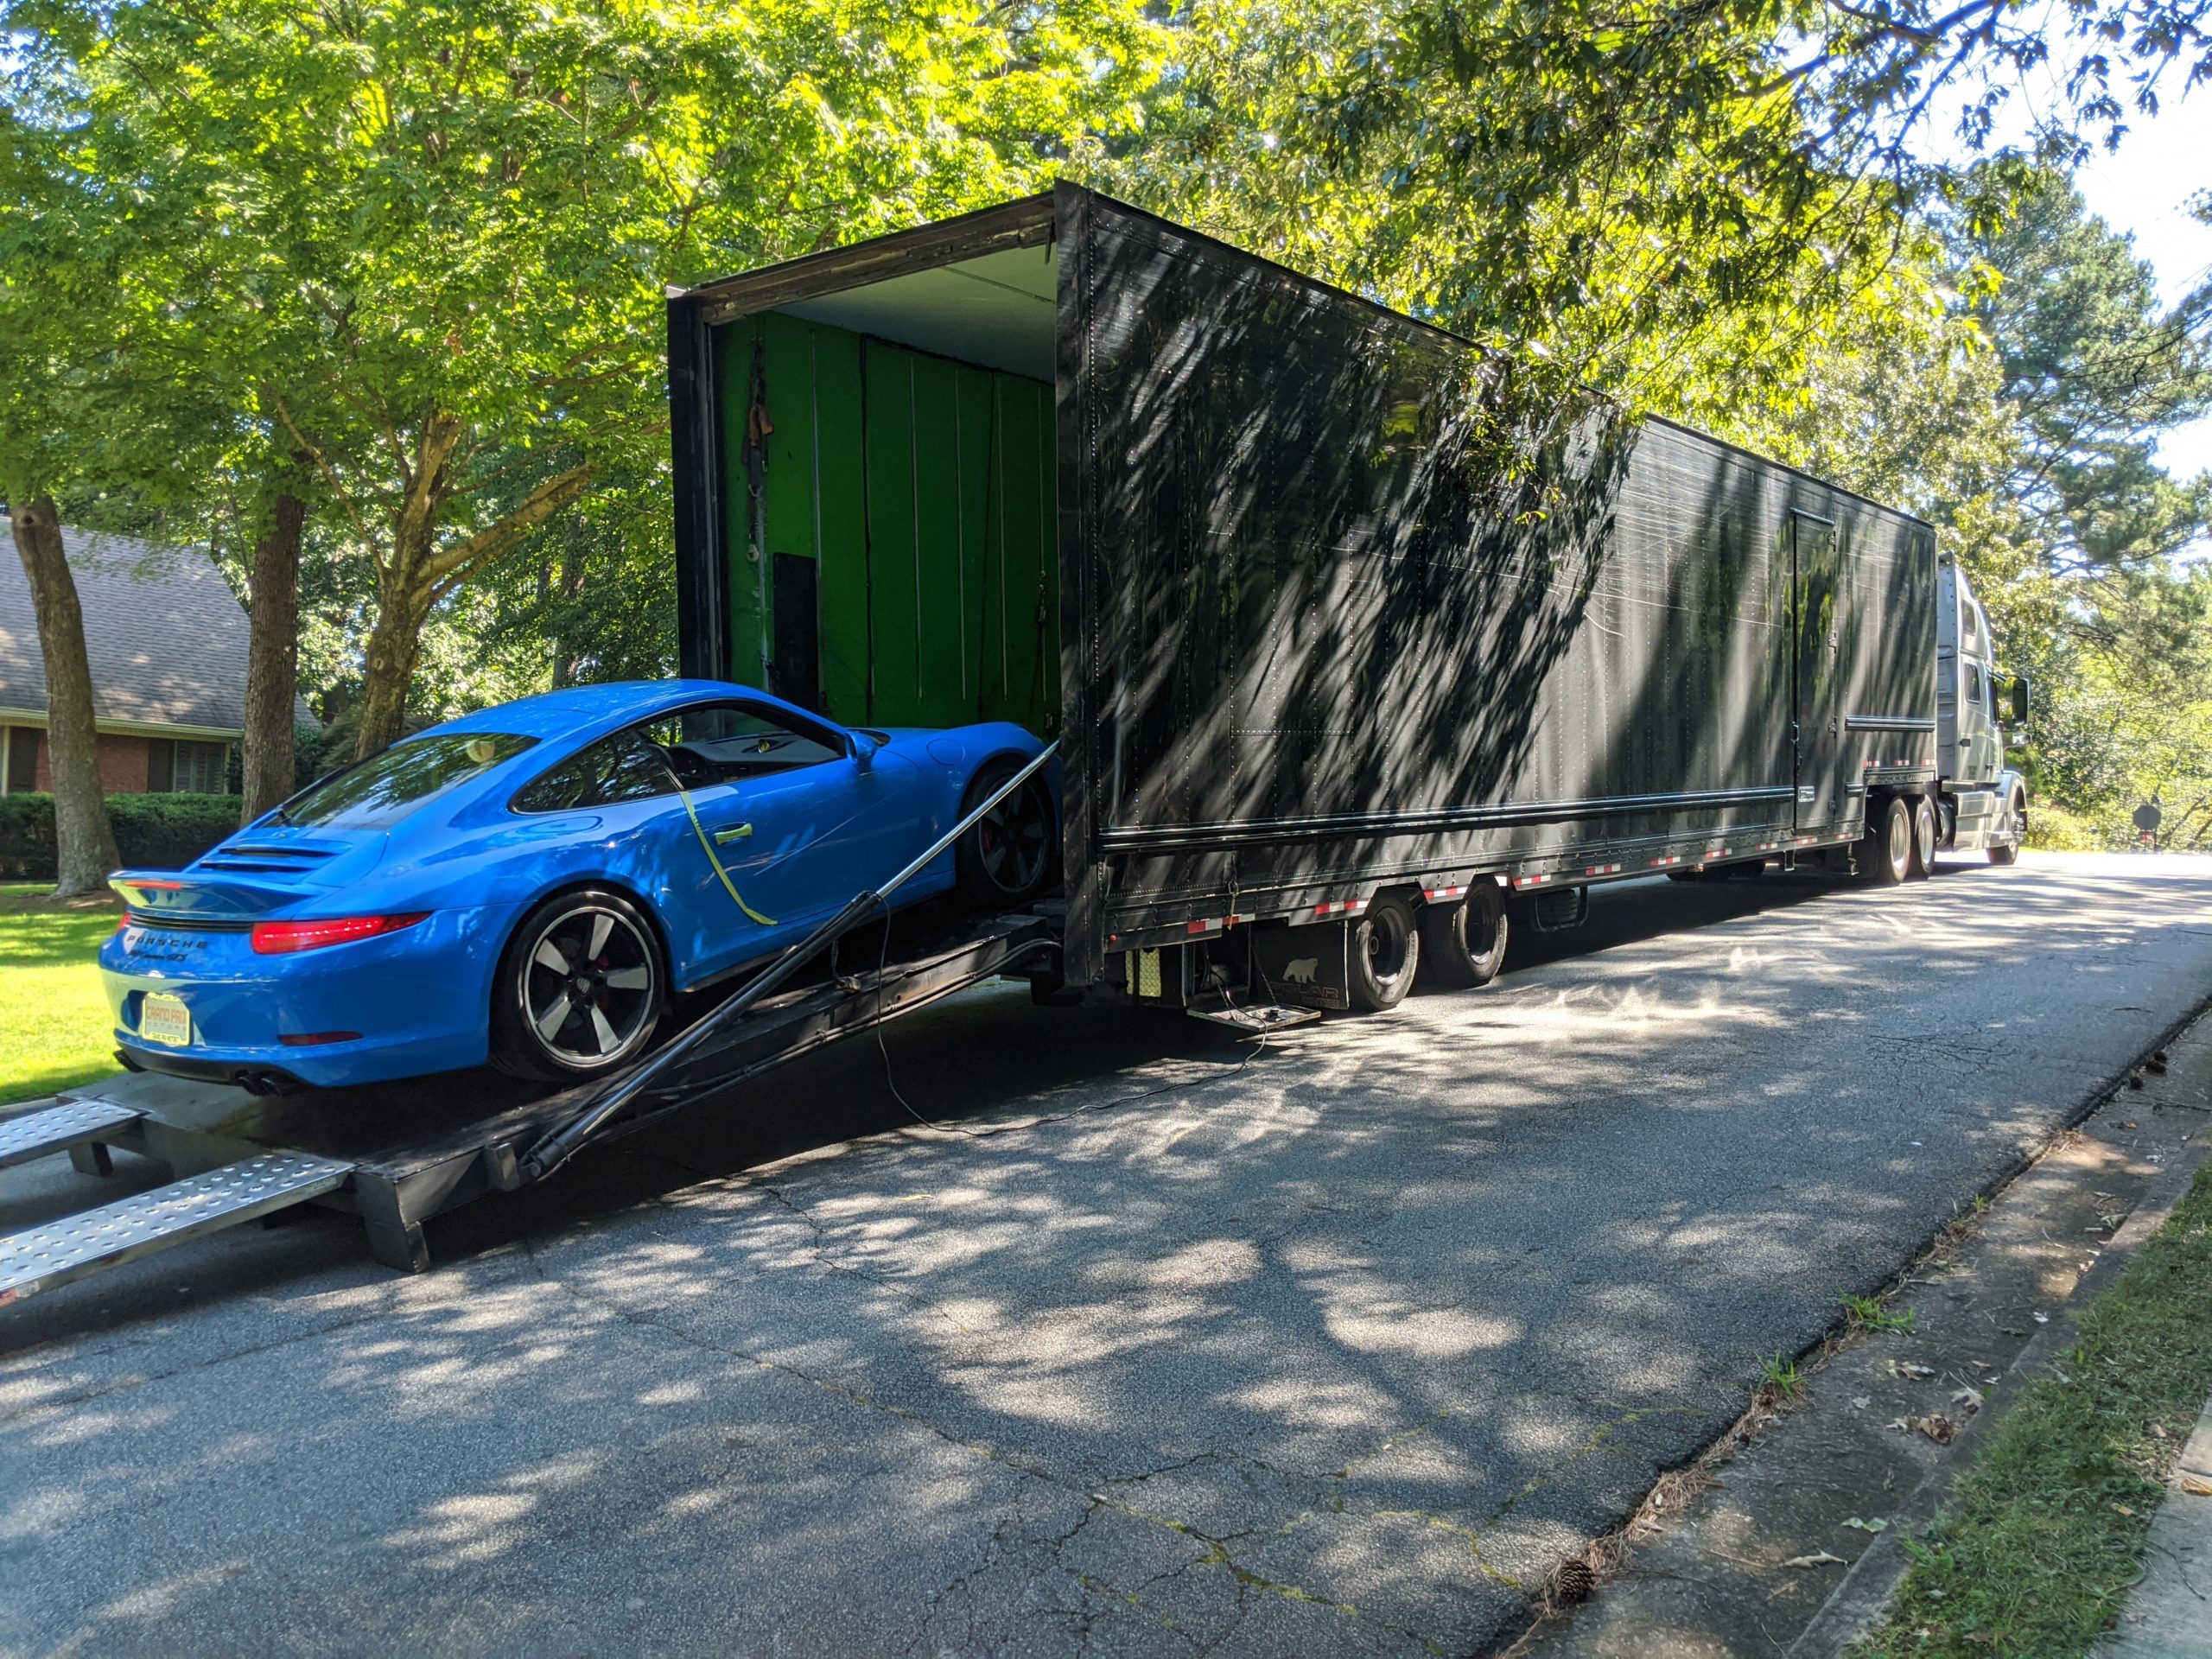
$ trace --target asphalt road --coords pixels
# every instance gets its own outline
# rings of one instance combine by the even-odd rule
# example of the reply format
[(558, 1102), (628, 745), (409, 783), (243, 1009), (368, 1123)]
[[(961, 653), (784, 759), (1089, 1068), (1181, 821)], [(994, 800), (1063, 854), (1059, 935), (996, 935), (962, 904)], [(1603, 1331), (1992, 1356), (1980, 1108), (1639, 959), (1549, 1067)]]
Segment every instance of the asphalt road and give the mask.
[[(872, 1045), (818, 1058), (704, 1120), (586, 1157), (548, 1187), (432, 1224), (440, 1271), (404, 1281), (365, 1263), (343, 1217), (220, 1236), (0, 1316), (0, 1647), (15, 1653), (1363, 1654), (1478, 1651), (1519, 1621), (1528, 1589), (1736, 1415), (1762, 1356), (1799, 1349), (1830, 1323), (1839, 1295), (1881, 1282), (1948, 1217), (2212, 989), (2212, 860), (2109, 857), (1957, 868), (1895, 892), (1781, 882), (1601, 892), (1583, 936), (1537, 940), (1495, 987), (1284, 1034), (1260, 1053), (1195, 1020), (1031, 1007), (1021, 991), (979, 993), (891, 1030), (889, 1062), (927, 1129), (890, 1098)], [(68, 1172), (0, 1177), (11, 1217), (84, 1200)]]

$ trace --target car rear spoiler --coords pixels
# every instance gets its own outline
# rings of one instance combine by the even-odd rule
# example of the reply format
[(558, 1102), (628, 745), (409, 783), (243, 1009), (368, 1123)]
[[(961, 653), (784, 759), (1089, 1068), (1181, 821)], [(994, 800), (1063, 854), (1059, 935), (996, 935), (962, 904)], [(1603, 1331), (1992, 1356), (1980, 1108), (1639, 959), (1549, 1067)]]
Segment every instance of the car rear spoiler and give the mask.
[(129, 870), (112, 873), (107, 880), (137, 918), (149, 921), (172, 920), (181, 925), (252, 921), (308, 896), (298, 886), (228, 876), (212, 877), (170, 870)]

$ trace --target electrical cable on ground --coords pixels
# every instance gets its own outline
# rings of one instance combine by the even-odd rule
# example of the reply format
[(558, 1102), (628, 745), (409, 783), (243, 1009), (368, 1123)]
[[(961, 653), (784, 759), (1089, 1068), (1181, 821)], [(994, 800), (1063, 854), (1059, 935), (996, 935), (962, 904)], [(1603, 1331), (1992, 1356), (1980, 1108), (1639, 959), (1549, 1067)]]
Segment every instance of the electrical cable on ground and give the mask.
[[(929, 1118), (918, 1110), (897, 1086), (885, 1033), (886, 1020), (877, 1020), (875, 1030), (887, 1086), (894, 1099), (919, 1126), (980, 1140), (1065, 1121), (1091, 1113), (1120, 1108), (1181, 1089), (1202, 1088), (1230, 1080), (1242, 1074), (1268, 1047), (1268, 1033), (1264, 1029), (1253, 1033), (1254, 1046), (1234, 1065), (1195, 1080), (1179, 1079), (1109, 1100), (1092, 1102), (1068, 1109), (994, 1128), (977, 1128)], [(887, 969), (891, 914), (887, 902), (883, 913), (883, 938), (879, 959), (878, 984)], [(1223, 998), (1234, 1007), (1224, 987)]]

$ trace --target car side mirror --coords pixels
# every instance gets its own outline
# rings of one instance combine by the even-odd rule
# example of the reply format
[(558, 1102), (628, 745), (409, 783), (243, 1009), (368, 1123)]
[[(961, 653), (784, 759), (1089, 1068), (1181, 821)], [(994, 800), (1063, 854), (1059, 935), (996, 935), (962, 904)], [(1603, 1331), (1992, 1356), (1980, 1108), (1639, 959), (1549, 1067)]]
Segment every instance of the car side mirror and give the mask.
[(2029, 678), (2024, 675), (2014, 676), (2011, 690), (2011, 716), (2014, 724), (2024, 724), (2029, 718), (2031, 690)]
[(866, 768), (870, 765), (879, 747), (874, 740), (863, 733), (851, 732), (848, 736), (851, 757), (860, 767)]

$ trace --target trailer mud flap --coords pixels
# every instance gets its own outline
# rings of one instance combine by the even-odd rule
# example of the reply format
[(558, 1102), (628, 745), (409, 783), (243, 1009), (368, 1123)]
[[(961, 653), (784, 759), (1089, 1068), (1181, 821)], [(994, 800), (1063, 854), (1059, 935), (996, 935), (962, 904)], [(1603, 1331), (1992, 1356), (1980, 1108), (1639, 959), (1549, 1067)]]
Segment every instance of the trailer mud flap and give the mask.
[(1254, 992), (1281, 1002), (1326, 1010), (1349, 1010), (1349, 956), (1351, 927), (1345, 923), (1318, 924), (1293, 927), (1284, 922), (1270, 921), (1252, 928), (1249, 938)]

